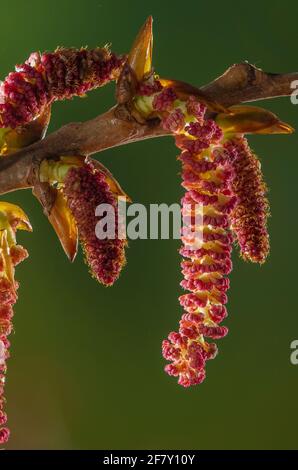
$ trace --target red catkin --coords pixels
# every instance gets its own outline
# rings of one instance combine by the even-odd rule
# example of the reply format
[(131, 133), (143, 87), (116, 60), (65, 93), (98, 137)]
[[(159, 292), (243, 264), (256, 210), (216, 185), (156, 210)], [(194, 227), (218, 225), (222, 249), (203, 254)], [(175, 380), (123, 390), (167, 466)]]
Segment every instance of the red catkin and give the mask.
[(219, 325), (228, 314), (224, 306), (227, 302), (226, 292), (230, 283), (225, 276), (232, 270), (231, 255), (232, 236), (229, 232), (229, 217), (237, 202), (237, 198), (230, 187), (234, 177), (234, 172), (228, 153), (222, 148), (221, 141), (223, 133), (213, 120), (203, 118), (207, 107), (191, 96), (186, 103), (187, 114), (192, 115), (192, 121), (187, 124), (184, 113), (172, 88), (165, 88), (159, 93), (155, 93), (153, 101), (153, 110), (161, 113), (163, 127), (176, 135), (176, 145), (181, 151), (180, 159), (182, 163), (182, 186), (187, 190), (182, 201), (182, 214), (190, 217), (191, 222), (190, 233), (194, 233), (197, 229), (195, 221), (196, 208), (198, 204), (203, 207), (202, 229), (202, 247), (195, 249), (189, 247), (190, 235), (182, 235), (183, 245), (179, 253), (187, 259), (181, 265), (184, 278), (180, 285), (189, 292), (179, 297), (180, 303), (184, 310), (180, 323), (179, 332), (170, 334), (161, 347), (164, 357), (171, 362), (164, 368), (169, 375), (177, 376), (179, 384), (185, 387), (201, 383), (204, 379), (206, 361), (215, 357), (217, 352), (216, 344), (207, 342), (206, 338), (218, 339), (224, 337), (228, 331), (226, 327)]
[(79, 237), (92, 275), (100, 282), (107, 286), (112, 285), (118, 278), (125, 263), (125, 252), (126, 240), (118, 238), (117, 230), (115, 232), (115, 238), (99, 239), (96, 235), (95, 229), (99, 219), (95, 214), (96, 207), (101, 204), (108, 204), (114, 209), (115, 217), (115, 228), (117, 229), (118, 219), (117, 208), (117, 201), (110, 189), (108, 185), (104, 174), (94, 169), (90, 162), (81, 167), (71, 168), (68, 172), (64, 182), (64, 195), (78, 227)]
[(270, 248), (269, 241), (269, 236), (267, 230), (267, 220), (269, 213), (269, 204), (266, 195), (267, 189), (263, 179), (260, 162), (250, 149), (246, 139), (242, 137), (236, 137), (226, 142), (225, 147), (229, 154), (234, 171), (234, 178), (232, 184), (233, 191), (237, 197), (237, 202), (230, 216), (231, 226), (239, 245), (241, 254), (244, 259), (254, 262), (264, 263), (269, 253)]
[[(9, 350), (10, 344), (7, 338), (12, 330), (13, 305), (14, 305), (17, 299), (17, 295), (18, 283), (7, 279), (4, 264), (0, 273), (0, 445), (4, 444), (8, 441), (10, 434), (8, 427), (2, 427), (6, 425), (7, 417), (3, 409), (5, 404), (4, 391), (6, 368), (6, 362), (9, 357)], [(29, 256), (27, 252), (21, 245), (12, 245), (10, 252), (11, 261), (14, 266)]]
[(80, 49), (68, 48), (58, 48), (54, 53), (33, 53), (24, 64), (16, 66), (16, 71), (9, 74), (1, 85), (0, 90), (0, 127), (9, 127), (14, 128), (28, 123), (41, 114), (45, 107), (56, 100), (70, 99), (74, 96), (82, 96), (90, 90), (102, 86), (118, 77), (125, 58), (124, 56), (118, 57), (105, 47), (89, 50), (85, 48)]

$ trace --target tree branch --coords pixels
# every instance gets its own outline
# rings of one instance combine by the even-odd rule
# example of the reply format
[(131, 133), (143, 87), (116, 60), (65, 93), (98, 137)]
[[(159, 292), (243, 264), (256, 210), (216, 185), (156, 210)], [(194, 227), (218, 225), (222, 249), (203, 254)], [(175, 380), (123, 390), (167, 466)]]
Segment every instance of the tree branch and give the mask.
[[(130, 114), (125, 105), (117, 105), (105, 113), (93, 119), (86, 122), (71, 123), (64, 126), (44, 139), (11, 155), (0, 158), (0, 195), (18, 189), (28, 188), (33, 186), (37, 167), (43, 159), (63, 155), (90, 155), (103, 150), (141, 140), (163, 136), (169, 134), (161, 128), (159, 120), (148, 121), (143, 124), (136, 121)], [(247, 63), (232, 65), (222, 76), (200, 89), (211, 99), (225, 106), (229, 106), (246, 102), (290, 95), (293, 90), (291, 86), (292, 81), (298, 80), (298, 73), (282, 74), (266, 73)]]
[(225, 106), (230, 106), (246, 102), (254, 101), (282, 96), (289, 96), (293, 91), (291, 84), (294, 80), (298, 80), (298, 73), (279, 74), (271, 73), (267, 73), (246, 62), (233, 65), (222, 75), (207, 85), (200, 89), (206, 93), (214, 99)]

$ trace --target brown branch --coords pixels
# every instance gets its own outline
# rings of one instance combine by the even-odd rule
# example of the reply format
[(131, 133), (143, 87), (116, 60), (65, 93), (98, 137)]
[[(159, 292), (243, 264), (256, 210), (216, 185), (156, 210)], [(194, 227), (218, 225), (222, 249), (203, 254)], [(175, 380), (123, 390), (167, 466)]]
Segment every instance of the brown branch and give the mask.
[(65, 155), (90, 155), (104, 150), (108, 148), (114, 147), (137, 141), (165, 135), (167, 134), (160, 126), (158, 121), (149, 122), (145, 124), (141, 124), (125, 115), (121, 106), (116, 106), (105, 113), (91, 120), (81, 123), (69, 123), (47, 137), (45, 139), (27, 147), (11, 155), (0, 158), (0, 195), (18, 189), (22, 189), (32, 187), (35, 173), (35, 168), (43, 159), (53, 157)]
[(294, 80), (298, 80), (298, 73), (281, 74), (267, 73), (246, 62), (232, 66), (222, 75), (207, 85), (200, 89), (224, 106), (230, 106), (246, 102), (254, 101), (282, 96), (289, 96), (293, 91), (291, 84)]
[[(63, 155), (89, 155), (110, 148), (141, 140), (163, 136), (168, 134), (161, 127), (158, 120), (139, 123), (131, 116), (125, 105), (118, 105), (92, 120), (81, 123), (71, 123), (64, 126), (44, 139), (18, 152), (0, 159), (0, 195), (18, 189), (33, 187), (36, 168), (43, 159)], [(298, 79), (298, 73), (286, 74), (278, 74), (266, 73), (247, 63), (232, 65), (222, 76), (200, 89), (211, 99), (225, 106), (229, 106), (245, 102), (290, 95), (292, 91), (291, 82)]]

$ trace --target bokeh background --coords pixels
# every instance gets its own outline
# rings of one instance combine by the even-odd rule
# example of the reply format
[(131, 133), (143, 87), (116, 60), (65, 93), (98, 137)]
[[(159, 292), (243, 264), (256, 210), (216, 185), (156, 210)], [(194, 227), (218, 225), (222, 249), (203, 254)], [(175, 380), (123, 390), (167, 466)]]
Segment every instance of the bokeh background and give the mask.
[[(249, 139), (260, 158), (270, 191), (272, 215), (269, 224), (272, 248), (271, 256), (265, 266), (250, 265), (241, 261), (235, 252), (229, 299), (228, 336), (219, 342), (220, 352), (216, 360), (208, 363), (206, 381), (199, 387), (184, 390), (163, 372), (164, 361), (160, 351), (161, 340), (176, 327), (181, 313), (177, 300), (181, 275), (179, 270), (178, 241), (130, 241), (127, 266), (114, 288), (103, 288), (90, 278), (80, 253), (73, 265), (68, 262), (51, 228), (30, 191), (21, 191), (1, 198), (20, 204), (29, 215), (34, 228), (33, 234), (19, 233), (19, 240), (30, 251), (30, 258), (17, 269), (17, 277), (21, 284), (15, 316), (6, 392), (9, 421), (12, 433), (8, 449), (280, 449), (297, 448), (298, 388), (298, 367), (290, 363), (290, 342), (298, 337), (297, 294), (297, 208), (298, 136), (261, 136)], [(113, 51), (127, 52), (139, 28), (149, 14), (154, 15), (154, 65), (160, 74), (201, 85), (215, 78), (233, 63), (248, 60), (267, 71), (286, 72), (298, 70), (296, 1), (251, 1), (245, 5), (234, 2), (169, 1), (51, 0), (14, 1), (1, 3), (0, 54), (0, 72), (3, 77), (34, 50), (53, 50), (58, 45), (72, 46), (113, 44)], [(169, 137), (105, 151), (97, 156), (111, 170), (134, 201), (146, 204), (179, 201), (181, 194), (177, 151)], [(51, 131), (72, 120), (87, 120), (106, 110), (114, 101), (114, 84), (88, 94), (88, 98), (54, 104)], [(292, 105), (288, 97), (267, 101), (266, 106), (294, 126), (298, 127), (298, 106)]]

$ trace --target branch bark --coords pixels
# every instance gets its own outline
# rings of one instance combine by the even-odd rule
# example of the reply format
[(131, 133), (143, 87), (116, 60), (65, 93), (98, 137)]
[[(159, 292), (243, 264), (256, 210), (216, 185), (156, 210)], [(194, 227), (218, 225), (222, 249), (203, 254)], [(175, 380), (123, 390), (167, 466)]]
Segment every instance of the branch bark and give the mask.
[(243, 62), (232, 66), (222, 75), (209, 84), (200, 89), (205, 92), (217, 101), (225, 106), (230, 106), (246, 102), (254, 101), (282, 96), (289, 96), (293, 91), (291, 84), (294, 80), (298, 80), (298, 73), (279, 74), (273, 73), (266, 73), (247, 62)]
[[(33, 186), (37, 167), (43, 159), (60, 155), (90, 155), (114, 147), (138, 141), (167, 135), (168, 133), (162, 129), (158, 120), (148, 121), (144, 124), (137, 122), (129, 113), (124, 105), (117, 105), (105, 113), (91, 120), (85, 122), (71, 123), (64, 126), (44, 139), (11, 155), (0, 158), (0, 195), (18, 189), (29, 188)], [(225, 106), (229, 106), (246, 102), (283, 96), (289, 96), (292, 92), (291, 83), (298, 78), (298, 73), (280, 74), (266, 73), (247, 63), (234, 64), (221, 76), (209, 84), (204, 86), (200, 89), (212, 99)]]

